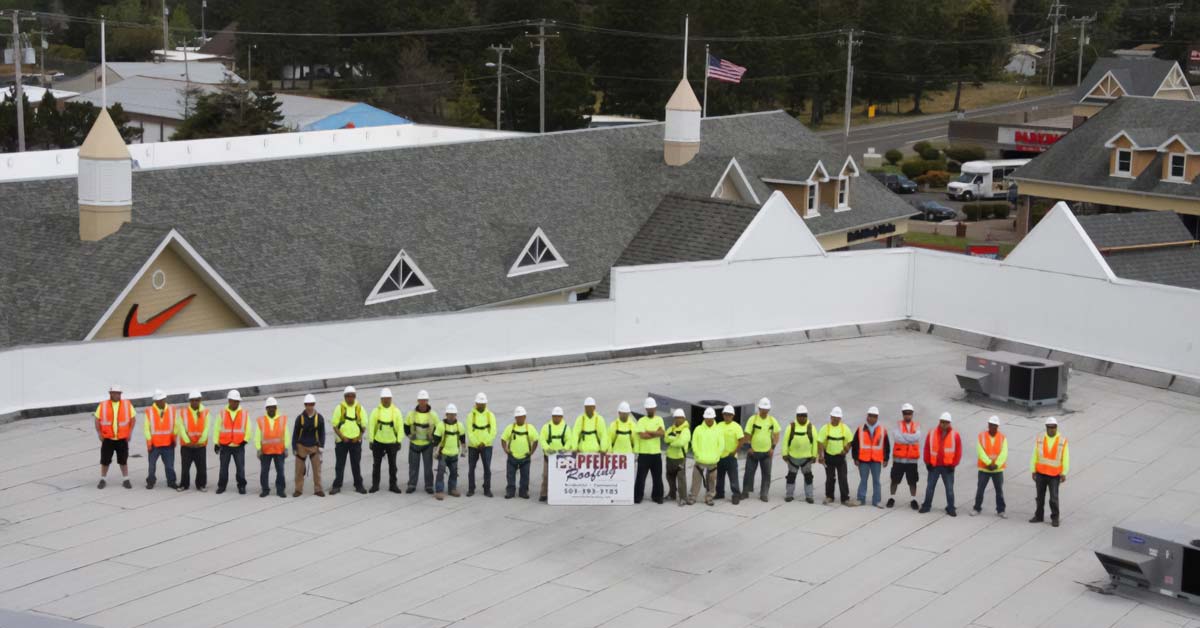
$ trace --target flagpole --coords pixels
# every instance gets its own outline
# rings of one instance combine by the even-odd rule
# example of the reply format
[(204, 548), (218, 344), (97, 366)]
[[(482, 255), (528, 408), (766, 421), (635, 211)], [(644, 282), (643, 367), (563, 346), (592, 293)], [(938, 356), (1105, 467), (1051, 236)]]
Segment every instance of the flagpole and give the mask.
[(702, 109), (702, 118), (707, 117), (707, 95), (708, 77), (709, 71), (708, 71), (710, 55), (709, 54), (709, 44), (706, 44), (705, 49), (704, 76), (703, 98)]
[(685, 28), (683, 46), (683, 79), (687, 80), (687, 53), (689, 34), (689, 18), (688, 14), (685, 14)]

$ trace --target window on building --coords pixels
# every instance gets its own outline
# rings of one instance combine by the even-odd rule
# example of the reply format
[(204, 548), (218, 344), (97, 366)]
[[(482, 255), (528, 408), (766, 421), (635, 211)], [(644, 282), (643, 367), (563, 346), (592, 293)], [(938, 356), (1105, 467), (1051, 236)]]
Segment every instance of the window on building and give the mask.
[(815, 215), (819, 214), (818, 201), (818, 184), (814, 182), (807, 186), (807, 215)]
[(542, 230), (538, 228), (527, 243), (509, 272), (508, 277), (512, 276), (568, 266)]
[(366, 299), (366, 305), (412, 296), (434, 292), (435, 290), (411, 257), (402, 249)]
[(1170, 154), (1169, 171), (1169, 178), (1177, 180), (1184, 180), (1186, 173), (1186, 156), (1183, 154)]
[(1117, 149), (1116, 156), (1116, 174), (1131, 174), (1132, 152), (1127, 149)]
[(843, 179), (838, 182), (837, 205), (839, 209), (848, 209), (848, 193), (849, 179)]

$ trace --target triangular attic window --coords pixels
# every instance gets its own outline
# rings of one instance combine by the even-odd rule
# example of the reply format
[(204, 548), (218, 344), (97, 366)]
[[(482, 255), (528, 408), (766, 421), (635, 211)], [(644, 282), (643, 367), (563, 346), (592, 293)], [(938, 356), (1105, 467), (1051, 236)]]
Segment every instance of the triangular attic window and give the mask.
[(413, 260), (405, 251), (401, 250), (394, 259), (388, 269), (380, 279), (364, 304), (369, 305), (401, 298), (434, 292), (434, 288)]
[(537, 228), (508, 273), (508, 277), (568, 266), (557, 251), (549, 241), (542, 229)]

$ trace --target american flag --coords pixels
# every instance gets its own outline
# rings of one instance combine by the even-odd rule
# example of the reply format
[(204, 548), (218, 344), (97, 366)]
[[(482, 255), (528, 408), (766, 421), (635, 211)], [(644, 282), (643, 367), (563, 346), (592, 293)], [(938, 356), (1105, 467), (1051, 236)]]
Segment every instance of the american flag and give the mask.
[(746, 68), (732, 63), (726, 60), (718, 58), (708, 54), (708, 61), (706, 70), (707, 76), (720, 81), (732, 83), (740, 83), (742, 76), (746, 72)]

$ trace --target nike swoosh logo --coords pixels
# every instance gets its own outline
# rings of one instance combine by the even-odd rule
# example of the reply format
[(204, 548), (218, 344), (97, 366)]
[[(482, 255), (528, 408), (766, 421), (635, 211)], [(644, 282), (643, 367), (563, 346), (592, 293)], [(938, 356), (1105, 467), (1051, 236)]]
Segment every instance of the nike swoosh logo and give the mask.
[(137, 315), (139, 306), (135, 303), (131, 307), (124, 324), (123, 333), (125, 337), (134, 337), (147, 336), (153, 334), (163, 325), (186, 307), (196, 295), (192, 294), (151, 317), (145, 322), (139, 322)]

